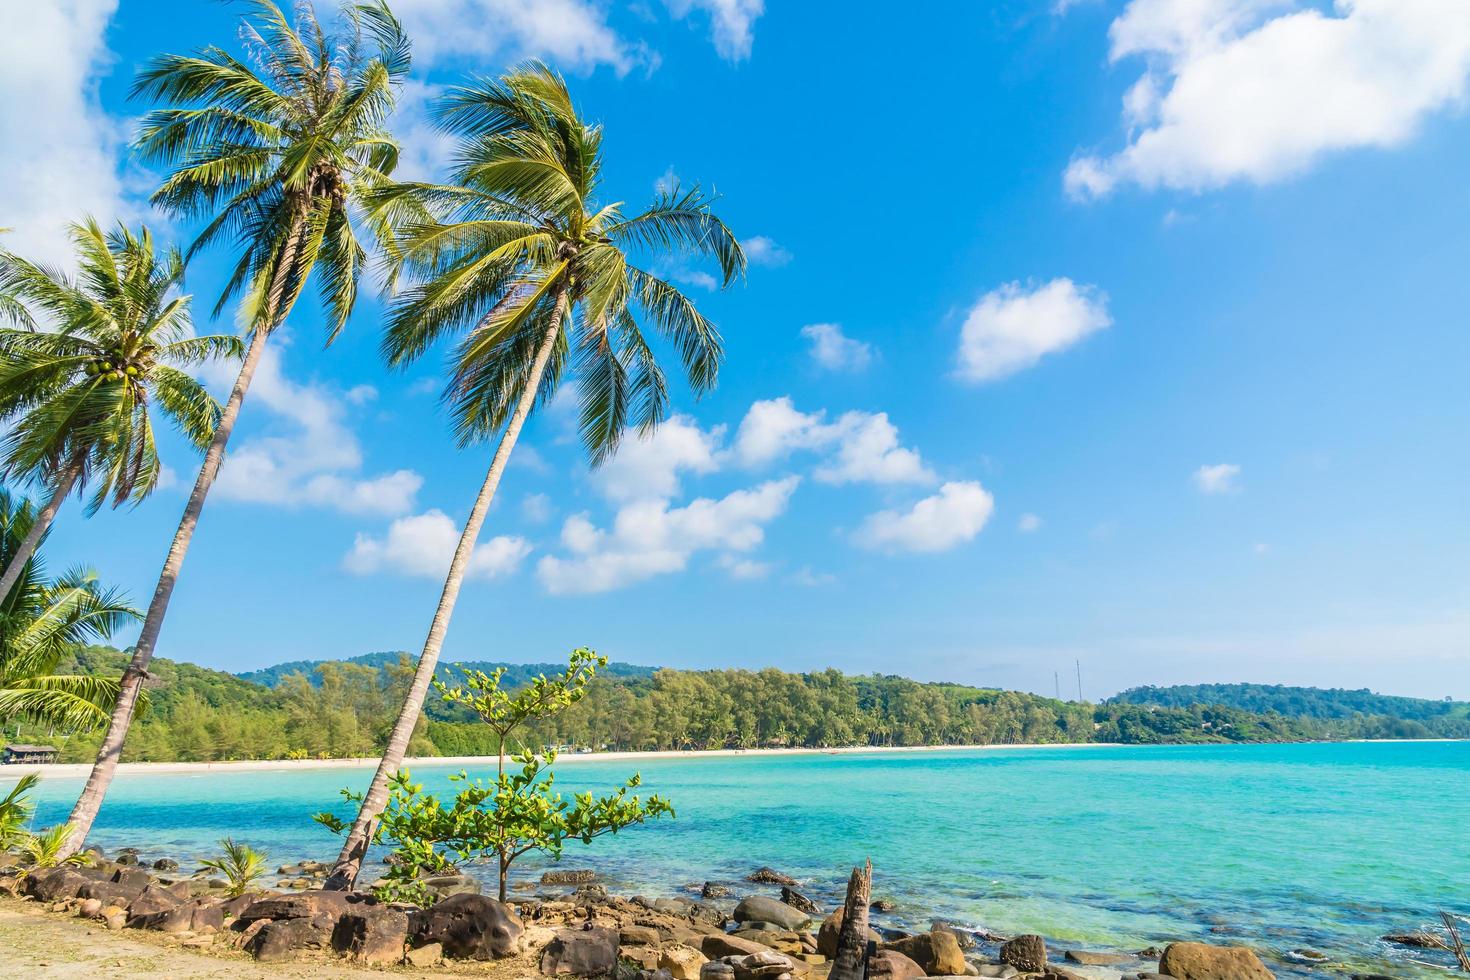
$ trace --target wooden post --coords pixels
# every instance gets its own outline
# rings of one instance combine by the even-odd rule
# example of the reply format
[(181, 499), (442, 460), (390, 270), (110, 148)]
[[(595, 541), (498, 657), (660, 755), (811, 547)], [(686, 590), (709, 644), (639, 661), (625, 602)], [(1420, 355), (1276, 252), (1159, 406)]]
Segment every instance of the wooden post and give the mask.
[(1452, 948), (1456, 956), (1461, 971), (1470, 973), (1470, 957), (1462, 940), (1455, 922), (1455, 917), (1441, 909), (1440, 914), (1443, 922), (1449, 934)]
[(869, 954), (868, 928), (871, 893), (872, 865), (869, 858), (863, 868), (853, 868), (847, 889), (842, 923), (836, 952), (828, 980), (863, 980), (866, 976), (866, 965)]

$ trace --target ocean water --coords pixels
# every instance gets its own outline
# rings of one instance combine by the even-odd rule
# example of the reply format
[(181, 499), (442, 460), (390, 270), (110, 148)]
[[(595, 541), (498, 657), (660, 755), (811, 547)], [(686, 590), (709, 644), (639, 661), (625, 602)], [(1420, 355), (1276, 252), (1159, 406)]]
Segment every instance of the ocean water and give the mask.
[[(1372, 969), (1403, 977), (1443, 975), (1441, 955), (1389, 948), (1379, 935), (1437, 924), (1438, 908), (1470, 914), (1470, 743), (1414, 743), (1066, 748), (772, 755), (619, 761), (566, 758), (557, 768), (562, 790), (609, 788), (638, 770), (646, 790), (670, 797), (679, 815), (586, 845), (570, 844), (561, 864), (599, 869), (616, 893), (679, 894), (690, 882), (739, 879), (759, 865), (770, 865), (803, 880), (803, 890), (832, 907), (852, 866), (871, 856), (877, 894), (899, 904), (879, 925), (926, 927), (935, 916), (1005, 934), (1037, 931), (1062, 947), (1131, 950), (1179, 939), (1253, 944), (1282, 975), (1318, 976)], [(228, 834), (269, 852), (272, 864), (334, 857), (338, 840), (309, 819), (324, 807), (349, 815), (336, 791), (366, 786), (370, 769), (119, 776), (91, 839), (107, 849), (129, 845), (186, 863), (217, 852), (216, 840)], [(82, 781), (54, 777), (41, 785), (38, 823), (62, 820)], [(1337, 965), (1306, 967), (1291, 958), (1300, 947), (1327, 953)], [(413, 771), (431, 789), (448, 790), (447, 769), (426, 767)], [(527, 857), (518, 877), (534, 881), (547, 864)]]

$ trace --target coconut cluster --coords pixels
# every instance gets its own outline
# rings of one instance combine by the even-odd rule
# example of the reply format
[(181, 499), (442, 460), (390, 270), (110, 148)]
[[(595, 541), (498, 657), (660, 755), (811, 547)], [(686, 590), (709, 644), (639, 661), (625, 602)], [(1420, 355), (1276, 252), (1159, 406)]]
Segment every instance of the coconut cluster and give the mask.
[(141, 375), (141, 368), (136, 364), (130, 363), (123, 359), (114, 357), (89, 361), (84, 369), (88, 376), (96, 376), (105, 381), (121, 381), (124, 377), (133, 378)]

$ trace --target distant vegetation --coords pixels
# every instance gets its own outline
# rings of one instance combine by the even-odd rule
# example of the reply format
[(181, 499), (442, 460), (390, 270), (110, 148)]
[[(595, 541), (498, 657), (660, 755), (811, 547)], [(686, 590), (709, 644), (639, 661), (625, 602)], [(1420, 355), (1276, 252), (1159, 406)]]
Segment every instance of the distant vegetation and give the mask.
[[(1129, 744), (1290, 741), (1353, 738), (1470, 737), (1470, 704), (1385, 697), (1368, 692), (1234, 685), (1134, 689), (1098, 706), (1023, 693), (883, 676), (849, 676), (833, 669), (803, 675), (769, 669), (691, 671), (611, 664), (588, 687), (587, 695), (558, 717), (530, 724), (510, 750), (548, 746), (634, 750), (687, 748), (1104, 742)], [(366, 757), (379, 753), (414, 670), (406, 654), (376, 653), (346, 661), (298, 662), (238, 676), (182, 662), (154, 661), (150, 708), (129, 738), (127, 758), (136, 761), (204, 761), (270, 758)], [(499, 750), (498, 737), (465, 708), (431, 696), (410, 747), (412, 755), (491, 755)], [(63, 670), (108, 677), (120, 671), (128, 655), (106, 646), (81, 649)], [(24, 728), (24, 739), (61, 745), (63, 761), (86, 761), (97, 748), (88, 736), (50, 737), (45, 729)], [(537, 673), (558, 674), (563, 666), (509, 665), (506, 688), (519, 688)], [(438, 673), (453, 684), (462, 676), (445, 666)], [(473, 669), (492, 671), (498, 664), (475, 663)]]
[[(397, 665), (403, 657), (411, 655), (404, 651), (378, 651), (339, 661), (292, 661), (235, 675), (245, 680), (270, 687), (277, 687), (288, 677), (298, 674), (306, 675), (312, 683), (319, 684), (321, 679), (316, 670), (319, 665), (327, 662), (378, 668), (384, 668)], [(497, 661), (466, 661), (461, 666), (490, 673), (499, 668), (505, 668), (502, 683), (508, 687), (516, 687), (530, 683), (536, 676), (553, 674), (565, 670), (564, 665), (552, 663), (514, 664)], [(647, 678), (652, 676), (656, 668), (630, 664), (610, 663), (598, 673), (603, 676), (617, 678)], [(441, 664), (435, 674), (439, 680), (453, 683), (460, 675), (452, 664)]]
[(1127, 690), (1110, 699), (1109, 703), (1178, 708), (1198, 704), (1220, 705), (1257, 714), (1275, 714), (1318, 721), (1323, 731), (1341, 737), (1398, 738), (1446, 737), (1451, 738), (1470, 738), (1470, 702), (1424, 699), (1377, 694), (1369, 690), (1328, 689), (1252, 684), (1208, 684), (1164, 687), (1144, 686)]

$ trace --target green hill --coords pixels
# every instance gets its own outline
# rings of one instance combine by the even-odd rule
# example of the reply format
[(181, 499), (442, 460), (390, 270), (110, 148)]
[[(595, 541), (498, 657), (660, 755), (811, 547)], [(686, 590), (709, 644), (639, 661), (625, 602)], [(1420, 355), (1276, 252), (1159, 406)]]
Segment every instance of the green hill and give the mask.
[(1240, 683), (1167, 686), (1143, 686), (1123, 691), (1106, 702), (1177, 709), (1200, 705), (1220, 705), (1259, 715), (1273, 714), (1328, 723), (1329, 729), (1340, 729), (1344, 722), (1392, 733), (1377, 737), (1470, 737), (1470, 702), (1426, 699), (1379, 694), (1367, 689), (1328, 689)]
[[(278, 687), (286, 677), (295, 674), (305, 675), (313, 684), (321, 684), (317, 669), (325, 663), (342, 663), (379, 669), (396, 665), (406, 656), (413, 663), (414, 656), (404, 651), (378, 651), (343, 660), (331, 661), (292, 661), (235, 675), (243, 680), (273, 688)], [(498, 661), (463, 661), (463, 667), (489, 672), (499, 668), (506, 668), (504, 682), (512, 686), (524, 685), (537, 675), (559, 673), (567, 669), (565, 664), (540, 663), (536, 664), (516, 664)], [(650, 679), (657, 668), (638, 665), (611, 662), (599, 672), (603, 676), (624, 679)], [(441, 680), (450, 681), (454, 668), (460, 661), (441, 662), (435, 676)]]

